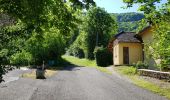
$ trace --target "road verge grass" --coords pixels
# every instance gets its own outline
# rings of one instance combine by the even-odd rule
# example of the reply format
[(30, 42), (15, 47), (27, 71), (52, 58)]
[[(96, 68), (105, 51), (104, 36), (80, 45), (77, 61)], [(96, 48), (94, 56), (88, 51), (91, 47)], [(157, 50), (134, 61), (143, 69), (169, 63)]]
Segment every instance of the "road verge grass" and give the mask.
[(71, 56), (63, 55), (62, 58), (67, 61), (74, 65), (82, 67), (90, 67), (95, 68), (102, 72), (104, 72), (110, 74), (112, 74), (110, 73), (112, 72), (107, 69), (103, 67), (99, 66), (98, 67), (95, 60), (81, 59)]
[(132, 82), (133, 83), (136, 85), (148, 90), (149, 90), (162, 96), (164, 96), (168, 98), (170, 100), (170, 89), (168, 88), (163, 88), (159, 86), (158, 85), (143, 79), (144, 78), (140, 78), (138, 74), (136, 72), (136, 68), (132, 67), (124, 66), (120, 66), (113, 69), (116, 69), (114, 70), (121, 74), (127, 76)]

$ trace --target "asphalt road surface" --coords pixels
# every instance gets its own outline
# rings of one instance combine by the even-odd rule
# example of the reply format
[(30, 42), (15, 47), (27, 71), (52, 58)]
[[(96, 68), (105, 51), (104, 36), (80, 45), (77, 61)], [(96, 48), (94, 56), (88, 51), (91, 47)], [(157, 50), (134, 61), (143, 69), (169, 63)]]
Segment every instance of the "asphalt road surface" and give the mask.
[(168, 100), (161, 96), (160, 96), (138, 87), (127, 81), (113, 74), (114, 75), (108, 75), (110, 74), (103, 73), (93, 68), (81, 67), (68, 67), (63, 70), (59, 71), (57, 74), (52, 77), (45, 80), (36, 80), (24, 78), (20, 78), (17, 80), (12, 81), (4, 84), (0, 84), (0, 100)]

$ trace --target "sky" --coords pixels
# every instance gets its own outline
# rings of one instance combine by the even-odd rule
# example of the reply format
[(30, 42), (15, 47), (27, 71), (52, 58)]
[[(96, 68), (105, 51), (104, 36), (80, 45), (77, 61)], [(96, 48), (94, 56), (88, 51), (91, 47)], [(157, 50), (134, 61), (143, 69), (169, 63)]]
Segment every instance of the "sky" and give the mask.
[[(97, 6), (104, 8), (105, 8), (106, 11), (110, 13), (118, 13), (133, 12), (140, 12), (138, 11), (137, 10), (139, 6), (139, 4), (137, 4), (133, 5), (133, 7), (125, 9), (121, 8), (127, 5), (124, 3), (123, 4), (123, 0), (93, 0), (96, 2)], [(164, 3), (168, 1), (166, 0), (162, 0), (161, 3), (162, 4), (157, 4), (157, 6), (159, 6)]]

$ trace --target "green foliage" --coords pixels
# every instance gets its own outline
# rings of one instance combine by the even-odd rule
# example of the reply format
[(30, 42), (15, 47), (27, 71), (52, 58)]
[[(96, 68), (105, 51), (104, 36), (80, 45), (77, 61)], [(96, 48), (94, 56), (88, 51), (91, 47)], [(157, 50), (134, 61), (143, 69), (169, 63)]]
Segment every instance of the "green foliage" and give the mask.
[(122, 73), (120, 74), (131, 75), (136, 75), (137, 73), (136, 74), (137, 70), (136, 72), (137, 69), (132, 66), (120, 66), (117, 68), (118, 72)]
[[(0, 26), (0, 39), (1, 37), (0, 42), (0, 65), (5, 65), (3, 66), (10, 65), (10, 60), (11, 56), (18, 52), (21, 52), (24, 48), (26, 39), (28, 39), (29, 38), (31, 34), (28, 32), (30, 31), (24, 24), (19, 21), (15, 21), (13, 17), (9, 16), (4, 14), (4, 16), (7, 16), (7, 19), (2, 19), (0, 18), (1, 21), (9, 24), (5, 24), (2, 26)], [(12, 68), (7, 68), (10, 69)]]
[[(35, 0), (0, 0), (0, 23), (0, 37), (0, 65), (6, 65), (10, 64), (9, 59), (10, 57), (13, 64), (22, 64), (26, 62), (28, 59), (30, 62), (30, 59), (24, 57), (30, 55), (26, 53), (30, 53), (33, 57), (33, 62), (38, 64), (42, 64), (42, 60), (59, 60), (60, 56), (64, 53), (64, 50), (66, 42), (66, 37), (68, 37), (71, 29), (75, 28), (77, 24), (78, 20), (75, 17), (75, 12), (76, 10), (72, 8), (88, 8), (96, 4), (94, 2), (93, 0), (82, 0), (84, 1), (75, 0)], [(0, 76), (1, 77), (2, 73)]]
[(86, 33), (81, 32), (77, 37), (75, 41), (74, 40), (73, 44), (71, 44), (66, 53), (66, 54), (74, 56), (80, 58), (84, 58), (85, 56), (84, 51), (82, 50), (84, 50), (86, 46), (84, 44), (85, 39), (84, 41), (85, 37), (86, 39), (85, 34)]
[(33, 34), (33, 36), (27, 41), (26, 46), (27, 51), (29, 51), (32, 55), (34, 59), (34, 63), (39, 65), (40, 63), (41, 65), (44, 60), (47, 64), (49, 60), (54, 60), (56, 65), (58, 63), (57, 60), (59, 60), (62, 54), (64, 54), (65, 43), (66, 43), (63, 36), (60, 33), (59, 35), (59, 31), (53, 28), (49, 30), (50, 31), (45, 32), (41, 38), (37, 38), (37, 34)]
[[(98, 7), (94, 7), (94, 8), (89, 9), (87, 13), (82, 13), (79, 15), (80, 19), (83, 23), (84, 24), (80, 23), (78, 29), (79, 29), (77, 38), (76, 39), (73, 43), (69, 48), (67, 51), (67, 54), (70, 54), (74, 56), (79, 56), (83, 55), (88, 59), (94, 59), (94, 55), (93, 53), (96, 46), (102, 46), (106, 47), (110, 38), (112, 35), (112, 34), (116, 33), (117, 29), (117, 25), (115, 21), (115, 17), (112, 16), (103, 9)], [(77, 34), (76, 32), (75, 34)], [(83, 49), (83, 53), (82, 51)]]
[(122, 13), (116, 14), (118, 13), (114, 14), (116, 17), (118, 22), (133, 22), (138, 21), (144, 18), (144, 14), (140, 13), (131, 12), (129, 13)]
[(152, 55), (155, 59), (161, 59), (161, 62), (159, 66), (157, 67), (161, 67), (159, 68), (163, 69), (169, 66), (167, 65), (170, 65), (170, 44), (169, 46), (170, 40), (170, 34), (169, 30), (170, 30), (169, 24), (170, 20), (168, 17), (166, 20), (162, 20), (162, 22), (160, 22), (160, 27), (159, 25), (155, 31), (154, 32), (154, 36), (153, 34), (154, 39), (153, 41), (155, 42), (151, 43), (152, 49), (153, 47), (154, 51)]
[(127, 3), (127, 7), (131, 7), (132, 5), (136, 3), (140, 3), (141, 4), (139, 8), (140, 11), (144, 11), (147, 15), (148, 14), (156, 10), (156, 6), (155, 3), (160, 3), (160, 0), (123, 0), (123, 2)]
[(3, 78), (2, 74), (3, 76), (7, 71), (4, 66), (0, 65), (0, 83), (4, 81)]
[(119, 32), (123, 31), (128, 32), (136, 32), (136, 28), (137, 29), (139, 25), (138, 26), (139, 22), (140, 21), (136, 21), (134, 22), (120, 22), (118, 23), (119, 29), (118, 30)]
[(112, 61), (113, 57), (113, 56), (111, 52), (109, 52), (107, 48), (99, 47), (95, 48), (95, 51), (94, 51), (96, 62), (98, 66), (105, 66), (105, 67), (109, 65), (112, 65), (113, 63), (113, 59)]
[(170, 31), (169, 33), (170, 28), (169, 26), (170, 20), (169, 16), (170, 16), (169, 6), (167, 5), (170, 5), (168, 2), (165, 6), (163, 6), (160, 10), (156, 11), (153, 12), (145, 16), (149, 16), (147, 17), (150, 18), (153, 25), (152, 27), (153, 29), (153, 42), (151, 42), (147, 44), (144, 44), (147, 46), (153, 49), (151, 53), (150, 51), (150, 55), (156, 60), (160, 60), (160, 63), (156, 66), (159, 67), (162, 71), (162, 69), (166, 69), (170, 65), (169, 61), (170, 63), (170, 44), (169, 46), (170, 40)]
[(82, 0), (84, 1), (72, 0), (67, 1), (65, 0), (43, 0), (17, 0), (19, 1), (11, 0), (1, 0), (0, 3), (0, 11), (1, 11), (10, 15), (11, 15), (17, 19), (21, 20), (24, 23), (29, 26), (33, 26), (37, 33), (40, 33), (44, 30), (40, 29), (43, 27), (48, 29), (49, 28), (53, 26), (54, 28), (54, 26), (58, 29), (59, 29), (61, 33), (65, 34), (69, 32), (70, 31), (70, 27), (74, 27), (75, 25), (74, 21), (75, 19), (71, 11), (73, 6), (74, 7), (87, 8), (95, 4), (93, 0)]
[(31, 62), (32, 60), (32, 56), (29, 52), (23, 51), (21, 52), (19, 52), (12, 55), (10, 59), (10, 63), (14, 65), (24, 65), (28, 66)]
[(135, 64), (134, 63), (135, 68), (140, 69), (148, 69), (149, 65), (145, 62), (139, 61)]
[(140, 25), (139, 24), (140, 21), (144, 18), (144, 14), (140, 13), (137, 13), (132, 12), (128, 13), (118, 13), (120, 14), (116, 13), (112, 14), (112, 16), (115, 16), (118, 24), (118, 32), (125, 31), (132, 32), (136, 32), (136, 31)]
[[(116, 31), (116, 24), (115, 20), (111, 17), (112, 16), (105, 11), (105, 10), (98, 7), (99, 8), (93, 8), (89, 10), (87, 14), (85, 27), (85, 31), (87, 38), (85, 39), (85, 43), (87, 47), (85, 51), (86, 54), (85, 54), (88, 59), (94, 59), (94, 55), (93, 53), (96, 45), (97, 46), (102, 46), (106, 47), (111, 36), (114, 32), (113, 31), (113, 30)], [(112, 31), (113, 33), (111, 33)]]
[(80, 58), (84, 58), (85, 56), (83, 50), (81, 49), (77, 46), (71, 45), (67, 51), (67, 54), (70, 55)]
[(145, 23), (149, 23), (152, 26), (153, 30), (153, 38), (152, 42), (146, 43), (144, 44), (147, 49), (150, 48), (153, 50), (151, 51), (145, 50), (149, 57), (153, 57), (155, 61), (156, 60), (160, 60), (160, 63), (156, 66), (160, 67), (160, 69), (168, 68), (168, 67), (170, 64), (170, 44), (169, 46), (170, 40), (170, 31), (169, 33), (170, 28), (169, 26), (170, 20), (169, 15), (170, 17), (170, 12), (169, 8), (170, 2), (168, 2), (163, 5), (162, 5), (160, 9), (156, 9), (156, 7), (155, 3), (159, 3), (161, 1), (159, 0), (152, 0), (148, 1), (144, 0), (131, 0), (131, 2), (127, 1), (129, 0), (124, 0), (124, 2), (128, 3), (128, 6), (132, 6), (134, 3), (138, 3), (142, 4), (139, 8), (139, 10), (144, 12), (145, 16), (145, 20), (142, 20), (142, 24), (140, 25), (148, 25)]
[(8, 64), (8, 58), (9, 60), (8, 53), (9, 52), (8, 49), (2, 49), (0, 52), (0, 64), (4, 64), (2, 65), (7, 64)]

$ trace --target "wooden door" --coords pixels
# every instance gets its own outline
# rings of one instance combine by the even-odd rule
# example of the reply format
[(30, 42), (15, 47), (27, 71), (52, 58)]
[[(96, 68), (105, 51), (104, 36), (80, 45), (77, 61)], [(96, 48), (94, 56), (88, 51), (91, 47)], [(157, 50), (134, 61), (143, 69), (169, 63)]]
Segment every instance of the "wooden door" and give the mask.
[(129, 47), (123, 47), (123, 64), (129, 64)]

